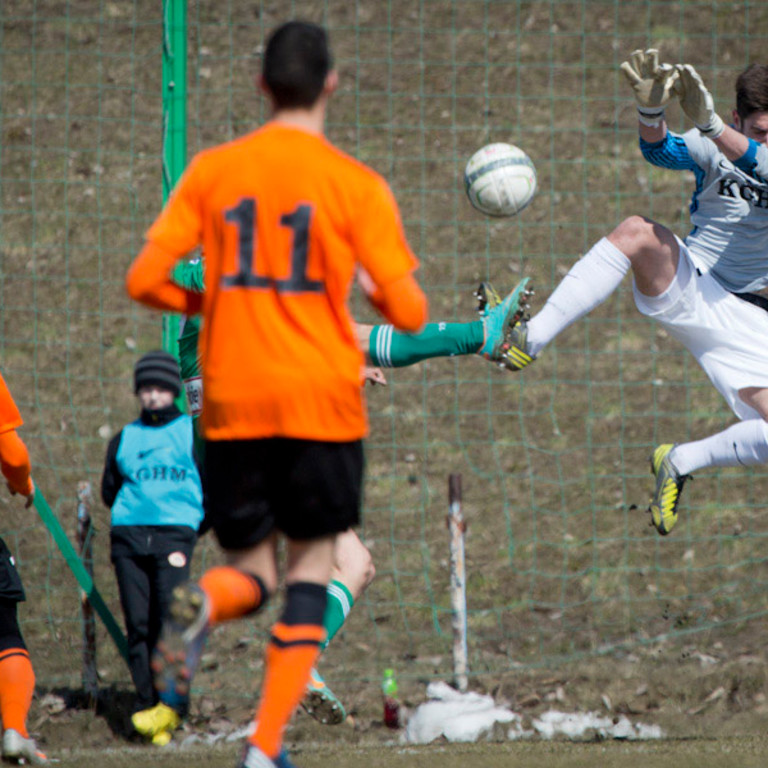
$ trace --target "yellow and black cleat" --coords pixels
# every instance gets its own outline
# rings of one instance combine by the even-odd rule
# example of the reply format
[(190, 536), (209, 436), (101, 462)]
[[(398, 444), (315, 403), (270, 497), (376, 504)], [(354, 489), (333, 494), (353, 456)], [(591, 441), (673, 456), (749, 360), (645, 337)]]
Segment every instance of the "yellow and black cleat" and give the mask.
[(527, 352), (527, 321), (521, 318), (510, 331), (508, 335), (508, 347), (503, 356), (503, 362), (506, 368), (512, 371), (519, 371), (531, 364), (536, 358)]
[(670, 454), (675, 445), (663, 444), (655, 448), (650, 457), (651, 470), (656, 478), (656, 488), (648, 509), (651, 515), (653, 525), (661, 535), (667, 535), (676, 524), (678, 515), (678, 503), (684, 485), (689, 476), (680, 474), (674, 466), (670, 458)]
[[(475, 294), (478, 300), (478, 309), (483, 323), (484, 333), (484, 342), (478, 353), (486, 359), (499, 365), (499, 367), (514, 371), (519, 370), (534, 359), (525, 351), (525, 337), (527, 333), (527, 327), (524, 315), (529, 306), (527, 302), (533, 291), (528, 286), (530, 278), (524, 278), (503, 300), (490, 283), (482, 282)], [(520, 362), (526, 357), (528, 362)]]

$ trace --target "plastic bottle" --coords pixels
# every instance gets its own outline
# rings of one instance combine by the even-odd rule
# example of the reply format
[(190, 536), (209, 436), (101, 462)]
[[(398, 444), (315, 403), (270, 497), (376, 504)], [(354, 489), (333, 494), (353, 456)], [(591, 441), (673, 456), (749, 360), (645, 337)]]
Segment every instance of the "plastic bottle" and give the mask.
[(382, 681), (382, 687), (384, 710), (384, 723), (389, 728), (395, 729), (400, 727), (400, 703), (397, 697), (398, 687), (393, 669), (385, 669)]

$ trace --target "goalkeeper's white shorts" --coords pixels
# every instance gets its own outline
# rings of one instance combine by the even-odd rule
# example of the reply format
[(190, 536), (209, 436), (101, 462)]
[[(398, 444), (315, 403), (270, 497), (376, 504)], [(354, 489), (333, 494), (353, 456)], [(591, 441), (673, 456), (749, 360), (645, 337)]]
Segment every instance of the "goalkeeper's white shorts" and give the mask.
[(720, 392), (736, 415), (742, 420), (760, 418), (760, 414), (740, 399), (738, 391), (747, 387), (768, 387), (768, 311), (746, 301), (727, 291), (709, 273), (701, 274), (694, 264), (687, 246), (678, 239), (680, 257), (676, 276), (668, 288), (660, 296), (648, 297), (633, 286), (635, 303), (641, 313), (656, 320), (691, 352), (716, 388)]

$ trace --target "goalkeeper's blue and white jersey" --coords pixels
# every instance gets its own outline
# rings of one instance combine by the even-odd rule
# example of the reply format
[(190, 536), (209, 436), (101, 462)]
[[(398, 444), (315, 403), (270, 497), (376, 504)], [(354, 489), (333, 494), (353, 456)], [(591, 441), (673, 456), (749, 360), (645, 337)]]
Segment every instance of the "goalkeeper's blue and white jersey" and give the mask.
[(695, 264), (702, 272), (710, 272), (724, 288), (733, 292), (753, 292), (768, 287), (768, 168), (768, 148), (750, 139), (747, 154), (733, 162), (729, 161), (710, 140), (701, 136), (697, 129), (680, 135), (669, 132), (662, 142), (650, 143), (640, 140), (641, 151), (648, 161), (662, 168), (693, 171), (696, 184), (690, 207), (693, 229), (685, 239)]

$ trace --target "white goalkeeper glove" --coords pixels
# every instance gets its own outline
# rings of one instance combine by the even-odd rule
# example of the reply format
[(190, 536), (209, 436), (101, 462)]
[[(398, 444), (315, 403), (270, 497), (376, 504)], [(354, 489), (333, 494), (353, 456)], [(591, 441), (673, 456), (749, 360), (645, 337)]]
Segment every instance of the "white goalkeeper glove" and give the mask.
[(724, 131), (724, 123), (714, 110), (713, 98), (693, 66), (685, 64), (677, 66), (679, 76), (674, 87), (682, 109), (702, 134), (711, 139), (717, 139)]
[(644, 50), (634, 50), (629, 59), (621, 64), (621, 70), (633, 89), (637, 103), (638, 114), (640, 122), (650, 127), (658, 127), (663, 120), (666, 106), (675, 96), (674, 86), (678, 76), (678, 70), (670, 64), (659, 64), (659, 52), (655, 49)]

